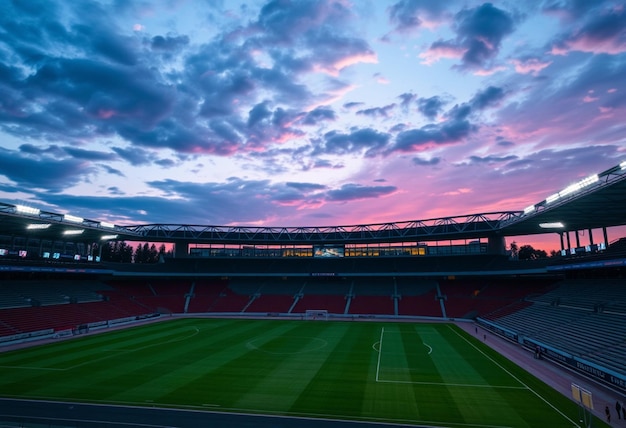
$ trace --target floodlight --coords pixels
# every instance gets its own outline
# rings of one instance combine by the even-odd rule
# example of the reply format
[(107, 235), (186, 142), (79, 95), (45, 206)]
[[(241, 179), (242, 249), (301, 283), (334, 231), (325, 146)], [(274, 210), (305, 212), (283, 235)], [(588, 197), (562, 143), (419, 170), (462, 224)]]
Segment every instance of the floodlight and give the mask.
[(65, 214), (63, 218), (66, 221), (76, 223), (82, 223), (84, 219), (80, 217), (74, 216), (69, 214)]
[(541, 223), (538, 225), (542, 228), (563, 228), (565, 227), (563, 223), (561, 222), (549, 222), (545, 223)]
[(559, 196), (562, 197), (578, 191), (586, 187), (599, 181), (599, 178), (597, 174), (594, 174), (582, 180), (567, 187), (563, 190), (559, 192)]
[(579, 191), (582, 187), (580, 183), (576, 183), (567, 187), (561, 191), (559, 193), (559, 197), (563, 197), (572, 193)]
[(49, 228), (52, 225), (48, 223), (43, 223), (41, 224), (28, 224), (26, 228), (29, 230), (40, 230)]
[(23, 205), (15, 205), (15, 208), (17, 212), (25, 214), (37, 215), (41, 214), (39, 209)]
[(72, 230), (66, 230), (62, 233), (65, 235), (78, 235), (83, 233), (85, 231), (82, 229), (76, 229)]
[(581, 181), (580, 183), (582, 187), (586, 187), (587, 186), (595, 183), (599, 181), (599, 178), (598, 174), (594, 174), (582, 180)]
[(103, 235), (100, 239), (104, 241), (109, 240), (114, 240), (118, 238), (118, 235), (116, 234), (114, 235)]
[(622, 170), (626, 170), (626, 161), (624, 161), (620, 163), (620, 167)]
[(115, 226), (114, 224), (107, 222), (101, 221), (100, 224), (101, 227), (106, 228), (114, 228)]
[(558, 193), (556, 193), (546, 198), (546, 203), (550, 204), (551, 203), (559, 199), (560, 198), (560, 194)]
[(533, 205), (526, 207), (524, 210), (524, 215), (529, 214), (535, 211), (535, 205)]

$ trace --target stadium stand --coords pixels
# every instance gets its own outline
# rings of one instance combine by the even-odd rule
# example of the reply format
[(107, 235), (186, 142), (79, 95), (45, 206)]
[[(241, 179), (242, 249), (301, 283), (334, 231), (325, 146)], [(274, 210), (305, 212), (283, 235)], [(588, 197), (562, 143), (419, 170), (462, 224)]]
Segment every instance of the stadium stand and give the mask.
[[(621, 308), (626, 306), (626, 281), (622, 279), (569, 279), (558, 282), (557, 287), (541, 295), (530, 295), (524, 303), (498, 310), (486, 315), (484, 319), (517, 334), (520, 338), (529, 339), (622, 374), (626, 376), (626, 333), (624, 329), (626, 322), (626, 311), (622, 312)], [(606, 308), (619, 310), (607, 311)]]

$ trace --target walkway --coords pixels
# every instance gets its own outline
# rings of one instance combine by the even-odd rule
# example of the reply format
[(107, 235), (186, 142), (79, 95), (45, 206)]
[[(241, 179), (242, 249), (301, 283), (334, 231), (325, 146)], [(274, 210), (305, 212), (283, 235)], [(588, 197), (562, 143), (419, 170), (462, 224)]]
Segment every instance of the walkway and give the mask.
[(535, 359), (532, 352), (526, 350), (520, 345), (502, 338), (472, 323), (461, 323), (456, 324), (470, 335), (478, 335), (486, 344), (536, 377), (540, 379), (567, 397), (572, 398), (571, 383), (576, 384), (592, 393), (594, 409), (593, 413), (600, 419), (605, 420), (604, 408), (608, 405), (611, 412), (611, 427), (626, 427), (626, 420), (617, 418), (615, 404), (618, 399), (622, 403), (626, 402), (626, 398), (619, 393), (587, 379), (579, 374), (555, 364), (547, 360), (539, 360)]

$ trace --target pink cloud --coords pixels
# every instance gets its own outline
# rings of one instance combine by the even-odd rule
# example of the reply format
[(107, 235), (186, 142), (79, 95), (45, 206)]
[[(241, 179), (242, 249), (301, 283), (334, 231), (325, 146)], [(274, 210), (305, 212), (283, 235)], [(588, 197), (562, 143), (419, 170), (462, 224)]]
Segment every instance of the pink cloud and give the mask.
[(609, 38), (601, 40), (585, 35), (571, 41), (567, 44), (570, 51), (578, 51), (599, 54), (603, 53), (616, 55), (621, 53), (626, 52), (626, 40), (623, 40), (617, 37), (613, 38)]
[(536, 75), (542, 70), (552, 64), (552, 61), (542, 61), (537, 58), (531, 58), (526, 60), (513, 59), (511, 62), (514, 66), (516, 72), (520, 74), (529, 74)]
[(583, 102), (587, 103), (594, 102), (600, 99), (598, 98), (600, 97), (594, 97), (593, 95), (594, 91), (593, 90), (589, 90), (587, 95), (583, 98)]
[(360, 54), (351, 55), (338, 59), (334, 63), (330, 64), (317, 64), (314, 66), (314, 70), (320, 72), (324, 72), (335, 77), (338, 76), (340, 71), (347, 67), (360, 63), (370, 63), (374, 64), (378, 63), (378, 59), (376, 54), (372, 53), (358, 53)]
[(448, 44), (442, 43), (440, 44), (434, 45), (426, 51), (419, 54), (418, 57), (422, 59), (421, 63), (425, 65), (431, 65), (443, 59), (458, 59), (462, 58), (467, 49), (466, 49)]
[(473, 74), (477, 76), (489, 76), (501, 71), (505, 71), (507, 67), (503, 66), (494, 66), (494, 67), (483, 69), (477, 69)]
[(458, 188), (460, 189), (456, 189), (456, 190), (443, 193), (443, 195), (448, 196), (456, 196), (465, 194), (472, 193), (472, 189), (468, 188)]

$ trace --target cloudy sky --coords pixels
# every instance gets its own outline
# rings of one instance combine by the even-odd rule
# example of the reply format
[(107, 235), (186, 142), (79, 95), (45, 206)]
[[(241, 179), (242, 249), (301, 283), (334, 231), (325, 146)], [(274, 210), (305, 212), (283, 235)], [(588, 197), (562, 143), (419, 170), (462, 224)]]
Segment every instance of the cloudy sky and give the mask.
[(286, 0), (245, 2), (234, 0), (91, 1), (7, 0), (0, 2), (0, 200), (119, 224), (140, 223), (270, 226), (328, 226), (413, 220), (495, 211), (520, 210), (589, 175), (610, 168), (626, 158), (626, 9), (622, 1), (578, 0), (473, 1), (401, 0)]

